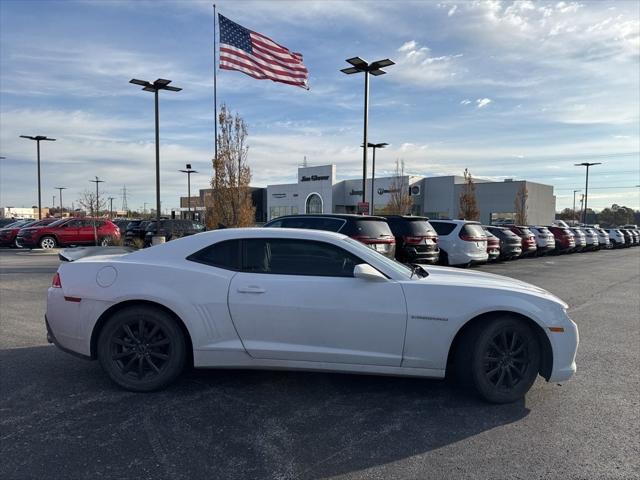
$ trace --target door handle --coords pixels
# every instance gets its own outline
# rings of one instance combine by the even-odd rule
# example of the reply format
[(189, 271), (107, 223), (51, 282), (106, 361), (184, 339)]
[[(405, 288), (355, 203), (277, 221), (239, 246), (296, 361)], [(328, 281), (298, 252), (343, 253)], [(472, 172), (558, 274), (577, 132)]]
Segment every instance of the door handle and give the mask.
[(257, 286), (248, 286), (244, 287), (238, 287), (237, 291), (240, 293), (252, 293), (259, 294), (264, 293), (267, 291), (265, 289)]

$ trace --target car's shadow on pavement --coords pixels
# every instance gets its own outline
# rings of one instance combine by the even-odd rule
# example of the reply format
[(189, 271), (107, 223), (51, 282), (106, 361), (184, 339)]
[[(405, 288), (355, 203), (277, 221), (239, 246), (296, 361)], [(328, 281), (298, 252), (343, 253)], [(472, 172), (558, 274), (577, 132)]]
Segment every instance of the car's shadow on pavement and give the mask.
[(109, 381), (96, 362), (87, 362), (67, 355), (50, 346), (0, 351), (0, 449), (2, 478), (227, 478), (321, 478), (354, 472), (424, 453), (521, 419), (529, 413), (523, 402), (507, 405), (488, 405), (451, 387), (445, 382), (420, 379), (296, 372), (212, 370), (191, 370), (166, 391), (140, 395), (120, 390)]

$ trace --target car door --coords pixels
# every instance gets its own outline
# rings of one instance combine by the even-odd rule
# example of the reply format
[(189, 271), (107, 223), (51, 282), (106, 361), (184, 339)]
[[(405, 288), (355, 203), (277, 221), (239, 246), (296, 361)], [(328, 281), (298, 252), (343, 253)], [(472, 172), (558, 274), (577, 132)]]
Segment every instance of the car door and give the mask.
[(400, 366), (406, 325), (406, 305), (402, 289), (396, 281), (373, 281), (353, 277), (354, 265), (365, 262), (343, 249), (330, 243), (297, 239), (273, 238), (243, 239), (242, 246), (242, 270), (232, 279), (229, 292), (229, 307), (233, 322), (249, 354), (255, 358), (268, 359), (355, 364)]
[(84, 219), (78, 233), (78, 236), (74, 243), (89, 245), (92, 245), (96, 243), (96, 236), (97, 232), (104, 223), (105, 222), (98, 220)]
[(75, 219), (68, 222), (63, 225), (57, 229), (56, 234), (58, 238), (59, 243), (67, 245), (75, 242), (78, 236), (78, 233), (81, 227), (83, 220), (79, 219)]

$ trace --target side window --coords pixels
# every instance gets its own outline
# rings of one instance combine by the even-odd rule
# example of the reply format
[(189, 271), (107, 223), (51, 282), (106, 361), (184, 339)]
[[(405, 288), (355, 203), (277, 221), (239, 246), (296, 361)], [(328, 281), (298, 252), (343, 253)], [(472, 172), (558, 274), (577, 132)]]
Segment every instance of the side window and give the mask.
[(64, 226), (63, 224), (63, 228), (79, 228), (83, 226), (84, 221), (80, 220), (74, 220), (69, 222), (67, 222)]
[(355, 265), (363, 263), (360, 259), (348, 252), (336, 246), (322, 242), (292, 239), (248, 239), (243, 241), (243, 270), (247, 272), (293, 275), (339, 277), (353, 277), (353, 272)]
[(282, 228), (283, 224), (283, 221), (281, 220), (275, 220), (277, 221), (270, 222), (269, 225), (266, 225), (270, 228)]
[(229, 270), (236, 271), (240, 269), (240, 240), (228, 240), (211, 245), (187, 257), (187, 260)]

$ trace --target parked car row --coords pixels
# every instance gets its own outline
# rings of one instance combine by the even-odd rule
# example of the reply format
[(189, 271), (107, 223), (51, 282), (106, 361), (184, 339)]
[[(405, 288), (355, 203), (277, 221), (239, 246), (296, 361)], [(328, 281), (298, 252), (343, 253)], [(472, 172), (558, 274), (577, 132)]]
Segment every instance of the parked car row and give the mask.
[[(127, 246), (139, 243), (146, 247), (151, 246), (153, 236), (157, 234), (157, 220), (133, 220), (128, 222), (124, 235), (124, 245)], [(167, 241), (199, 233), (205, 230), (205, 226), (192, 220), (180, 219), (160, 219), (160, 234), (164, 235)]]
[(436, 264), (459, 266), (466, 266), (500, 260), (511, 260), (522, 257), (577, 252), (636, 245), (640, 242), (640, 234), (636, 228), (606, 229), (593, 226), (571, 227), (560, 224), (549, 226), (521, 226), (517, 225), (485, 226), (473, 221), (440, 219), (431, 221), (427, 217), (409, 216), (366, 216), (342, 214), (330, 214), (312, 215), (305, 214), (279, 217), (267, 223), (264, 227), (279, 228), (300, 228), (326, 230), (345, 234), (365, 244), (386, 256), (407, 264)]

